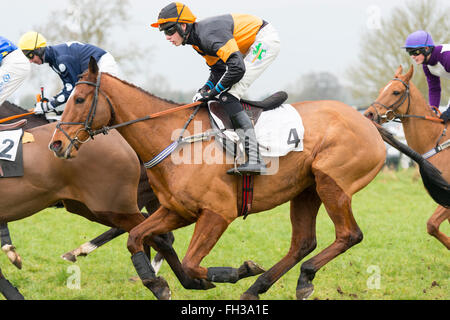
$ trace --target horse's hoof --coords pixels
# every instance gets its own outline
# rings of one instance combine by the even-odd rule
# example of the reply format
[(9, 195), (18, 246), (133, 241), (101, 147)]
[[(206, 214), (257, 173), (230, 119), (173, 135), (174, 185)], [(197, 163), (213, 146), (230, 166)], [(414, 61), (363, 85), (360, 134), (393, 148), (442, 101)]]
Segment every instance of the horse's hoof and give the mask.
[(18, 268), (19, 269), (23, 268), (22, 267), (22, 260), (19, 254), (15, 251), (15, 247), (12, 245), (7, 244), (2, 247), (2, 249), (12, 264)]
[(65, 254), (61, 256), (61, 258), (67, 261), (69, 261), (75, 263), (77, 260), (75, 255), (70, 252), (69, 252), (65, 253)]
[(254, 295), (246, 292), (245, 293), (241, 295), (240, 300), (259, 300), (259, 296), (258, 295)]
[(250, 276), (254, 276), (265, 272), (266, 270), (264, 269), (256, 263), (252, 261), (249, 260), (244, 263), (246, 266)]
[(239, 279), (242, 279), (248, 277), (257, 275), (265, 272), (265, 270), (264, 269), (254, 262), (249, 260), (250, 261), (245, 261), (242, 266), (238, 268)]
[(143, 280), (143, 284), (150, 290), (152, 291), (152, 292), (158, 300), (170, 300), (171, 298), (171, 292), (167, 282), (163, 277), (156, 277), (158, 278), (152, 279)]
[(200, 289), (203, 290), (207, 290), (212, 289), (216, 287), (213, 283), (207, 280), (203, 279), (199, 279), (200, 285)]
[(300, 288), (296, 290), (296, 294), (297, 300), (305, 300), (309, 298), (307, 297), (310, 297), (314, 291), (314, 285), (311, 284), (305, 287), (301, 288)]

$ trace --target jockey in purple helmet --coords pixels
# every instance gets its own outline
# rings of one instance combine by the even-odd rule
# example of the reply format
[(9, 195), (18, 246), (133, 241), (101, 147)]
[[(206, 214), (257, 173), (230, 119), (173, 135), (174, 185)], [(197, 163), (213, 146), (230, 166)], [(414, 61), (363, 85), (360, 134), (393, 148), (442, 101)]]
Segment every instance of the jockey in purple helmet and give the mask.
[[(429, 90), (429, 104), (433, 106), (439, 107), (441, 96), (441, 83), (440, 78), (443, 77), (450, 79), (450, 44), (435, 45), (430, 34), (422, 29), (409, 35), (406, 40), (404, 47), (416, 64), (422, 64), (427, 79)], [(446, 123), (450, 118), (450, 107), (444, 112), (442, 113), (440, 118)]]

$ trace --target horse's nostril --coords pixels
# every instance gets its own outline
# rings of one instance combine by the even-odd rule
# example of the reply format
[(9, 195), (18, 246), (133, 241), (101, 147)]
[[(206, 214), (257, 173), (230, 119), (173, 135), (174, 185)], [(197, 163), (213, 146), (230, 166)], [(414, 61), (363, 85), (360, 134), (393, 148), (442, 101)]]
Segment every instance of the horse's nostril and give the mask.
[(55, 141), (51, 144), (50, 148), (51, 150), (56, 152), (60, 150), (62, 145), (62, 142), (58, 140), (59, 141)]
[(372, 112), (368, 112), (364, 115), (371, 120), (375, 119), (374, 118), (374, 114)]

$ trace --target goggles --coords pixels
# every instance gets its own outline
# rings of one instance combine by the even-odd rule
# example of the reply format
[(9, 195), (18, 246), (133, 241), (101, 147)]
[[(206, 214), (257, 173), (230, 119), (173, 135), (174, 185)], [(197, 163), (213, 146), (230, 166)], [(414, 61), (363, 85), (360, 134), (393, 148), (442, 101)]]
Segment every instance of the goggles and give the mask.
[(408, 54), (411, 56), (417, 56), (424, 53), (422, 49), (423, 48), (410, 48), (412, 49), (407, 49)]
[(177, 32), (177, 27), (175, 23), (174, 25), (168, 28), (163, 30), (164, 34), (168, 36), (171, 36)]
[(29, 59), (33, 59), (35, 55), (35, 52), (33, 50), (29, 50), (31, 51), (24, 52), (24, 55)]

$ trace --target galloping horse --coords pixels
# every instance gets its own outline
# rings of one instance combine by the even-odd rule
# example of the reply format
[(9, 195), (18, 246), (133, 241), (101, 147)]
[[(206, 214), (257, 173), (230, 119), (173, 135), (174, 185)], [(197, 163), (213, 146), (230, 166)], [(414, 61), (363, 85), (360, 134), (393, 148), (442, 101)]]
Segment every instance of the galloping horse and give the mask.
[[(335, 101), (318, 101), (292, 104), (301, 116), (305, 129), (303, 152), (292, 152), (280, 158), (278, 171), (274, 175), (255, 176), (252, 213), (263, 212), (290, 200), (291, 206), (292, 237), (290, 250), (284, 258), (269, 270), (264, 272), (240, 298), (247, 299), (256, 299), (265, 292), (285, 273), (316, 248), (315, 222), (319, 207), (323, 203), (336, 228), (336, 241), (314, 257), (302, 264), (296, 293), (298, 299), (305, 299), (312, 293), (313, 287), (312, 281), (317, 271), (331, 260), (362, 240), (362, 233), (353, 216), (351, 204), (352, 196), (373, 180), (383, 165), (385, 157), (385, 149), (382, 139), (370, 121), (348, 105)], [(137, 271), (143, 281), (152, 278), (152, 270), (142, 254), (143, 244), (156, 235), (191, 224), (196, 223), (195, 230), (182, 264), (188, 274), (195, 278), (217, 282), (235, 282), (248, 275), (247, 263), (239, 268), (223, 267), (200, 267), (201, 261), (210, 251), (231, 222), (238, 217), (238, 178), (225, 174), (234, 161), (204, 161), (200, 164), (176, 163), (168, 158), (147, 171), (150, 183), (162, 206), (151, 216), (129, 232), (128, 247)], [(93, 131), (106, 132), (115, 124), (123, 124), (116, 128), (145, 162), (152, 159), (171, 143), (172, 133), (183, 126), (191, 114), (190, 110), (179, 107), (177, 112), (170, 112), (176, 105), (172, 102), (158, 98), (132, 85), (107, 74), (99, 73), (97, 63), (92, 58), (88, 71), (83, 74), (66, 106), (60, 125), (49, 145), (56, 155), (63, 158), (74, 157), (79, 153), (80, 141), (86, 140)], [(213, 151), (223, 158), (228, 157), (214, 141), (197, 141), (181, 153), (190, 152), (189, 148)], [(207, 110), (200, 108), (195, 119), (200, 122), (204, 130), (211, 128)], [(151, 119), (146, 121), (134, 121), (140, 118)]]
[[(411, 80), (414, 70), (412, 65), (406, 74), (402, 74), (403, 68), (400, 66), (395, 73), (394, 78), (381, 91), (375, 102), (365, 111), (364, 115), (370, 119), (380, 124), (397, 119), (401, 120), (405, 134), (406, 141), (411, 148), (423, 156), (438, 169), (442, 172), (442, 177), (450, 182), (450, 169), (449, 165), (450, 159), (450, 141), (446, 138), (445, 133), (447, 126), (442, 123), (435, 113), (428, 105), (424, 97), (414, 85)], [(439, 227), (443, 221), (450, 220), (450, 208), (439, 205), (427, 223), (427, 230), (429, 234), (435, 237), (450, 250), (450, 238), (441, 232)], [(437, 149), (442, 151), (436, 153)]]
[[(49, 123), (43, 116), (28, 113), (25, 109), (9, 102), (5, 101), (0, 107), (0, 120), (2, 124), (14, 123), (18, 119), (24, 119), (28, 122), (21, 128), (25, 130), (45, 125)], [(77, 256), (85, 256), (100, 246), (108, 242), (118, 236), (124, 233), (124, 231), (116, 228), (112, 228), (94, 239), (67, 253), (62, 256), (66, 260), (74, 262), (76, 261)], [(140, 211), (144, 206), (149, 214), (153, 212), (159, 207), (159, 203), (150, 186), (143, 166), (141, 166), (141, 173), (138, 186), (138, 207)], [(15, 247), (12, 245), (7, 223), (0, 226), (0, 234), (2, 241), (2, 249), (7, 255), (11, 262), (20, 269), (21, 267), (21, 258), (15, 251)], [(56, 206), (61, 205), (58, 202)]]
[[(142, 174), (140, 162), (136, 154), (118, 132), (114, 132), (109, 136), (95, 138), (95, 143), (89, 144), (76, 160), (66, 161), (56, 158), (47, 148), (50, 139), (55, 129), (56, 123), (51, 123), (26, 130), (33, 136), (34, 142), (23, 144), (23, 155), (24, 177), (0, 178), (0, 187), (2, 194), (0, 201), (0, 226), (32, 215), (62, 200), (67, 211), (80, 215), (88, 219), (112, 227), (128, 231), (145, 219), (139, 210), (145, 205), (151, 214), (159, 205), (146, 179), (141, 181)], [(160, 246), (165, 246), (166, 256), (174, 261), (168, 261), (169, 265), (175, 266), (175, 272), (185, 286), (195, 288), (198, 281), (193, 282), (184, 282), (184, 275), (176, 272), (177, 268), (181, 270), (181, 265), (171, 245), (171, 241), (163, 237), (158, 240)], [(19, 299), (24, 297), (7, 281), (0, 271), (0, 292), (8, 299)], [(145, 184), (137, 192), (140, 181)], [(119, 229), (112, 229), (117, 236)], [(36, 116), (31, 119), (36, 121)], [(35, 121), (36, 125), (42, 124)]]

